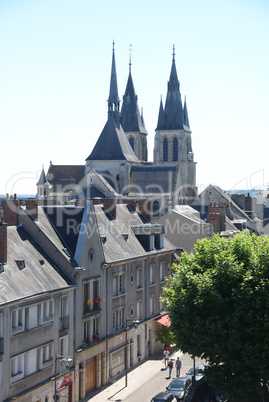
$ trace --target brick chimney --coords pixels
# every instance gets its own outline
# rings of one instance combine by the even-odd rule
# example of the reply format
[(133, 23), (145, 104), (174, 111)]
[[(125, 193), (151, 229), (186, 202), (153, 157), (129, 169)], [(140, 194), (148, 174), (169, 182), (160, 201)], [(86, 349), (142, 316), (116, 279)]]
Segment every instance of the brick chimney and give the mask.
[(7, 196), (3, 203), (3, 214), (4, 220), (8, 225), (9, 226), (17, 226), (18, 224), (18, 208), (20, 204), (18, 199), (17, 198), (15, 193), (14, 195), (14, 199), (13, 197), (9, 197), (8, 193)]
[(36, 221), (38, 218), (38, 203), (36, 199), (27, 199), (26, 202), (26, 209), (32, 216)]
[(116, 218), (116, 202), (114, 200), (108, 199), (103, 199), (103, 204), (104, 206), (108, 211), (114, 218), (115, 220)]
[(225, 216), (226, 208), (224, 207), (209, 207), (208, 218), (208, 222), (212, 225), (214, 234), (215, 233), (220, 233), (221, 231), (225, 231), (226, 227), (225, 222)]
[(138, 201), (139, 209), (139, 210), (145, 217), (150, 223), (151, 221), (151, 202), (146, 200), (142, 201)]
[(7, 262), (7, 226), (2, 217), (0, 224), (0, 259), (5, 265)]

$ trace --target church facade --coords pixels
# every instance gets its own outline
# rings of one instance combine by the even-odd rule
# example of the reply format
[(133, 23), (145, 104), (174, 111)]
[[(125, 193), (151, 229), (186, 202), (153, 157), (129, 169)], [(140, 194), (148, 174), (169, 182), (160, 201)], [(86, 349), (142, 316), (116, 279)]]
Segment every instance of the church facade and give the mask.
[[(66, 202), (80, 202), (97, 197), (102, 198), (125, 198), (136, 200), (146, 199), (150, 201), (153, 215), (158, 216), (166, 212), (169, 205), (184, 204), (190, 203), (196, 195), (196, 164), (192, 148), (191, 133), (186, 102), (186, 97), (183, 106), (180, 91), (180, 85), (177, 75), (174, 47), (170, 77), (168, 83), (165, 105), (161, 99), (155, 136), (153, 162), (148, 162), (147, 133), (143, 116), (138, 105), (138, 98), (135, 92), (131, 69), (131, 59), (129, 65), (129, 74), (121, 109), (117, 83), (115, 52), (113, 43), (111, 75), (108, 103), (108, 114), (107, 121), (94, 147), (86, 160), (85, 166), (56, 166), (51, 163), (47, 176), (43, 170), (37, 185), (37, 199), (53, 201), (59, 204)], [(72, 169), (72, 177), (69, 175)]]

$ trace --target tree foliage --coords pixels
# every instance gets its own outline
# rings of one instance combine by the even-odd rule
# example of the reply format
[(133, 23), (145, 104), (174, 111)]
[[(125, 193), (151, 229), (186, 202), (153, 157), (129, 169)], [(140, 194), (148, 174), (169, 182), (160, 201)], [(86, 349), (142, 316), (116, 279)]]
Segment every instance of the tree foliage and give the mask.
[(173, 344), (174, 342), (174, 336), (172, 332), (171, 331), (170, 327), (164, 326), (165, 325), (161, 325), (157, 328), (156, 333), (156, 335), (159, 340), (166, 346), (169, 346)]
[(206, 359), (208, 364), (207, 379), (211, 384), (228, 393), (233, 401), (263, 401), (267, 392), (265, 385), (269, 378), (269, 238), (243, 232), (231, 238), (221, 238), (216, 235), (211, 238), (198, 241), (191, 255), (182, 254), (179, 265), (173, 267), (176, 276), (167, 280), (167, 285), (164, 291), (164, 299), (171, 321), (171, 328), (175, 336), (177, 345), (183, 352)]

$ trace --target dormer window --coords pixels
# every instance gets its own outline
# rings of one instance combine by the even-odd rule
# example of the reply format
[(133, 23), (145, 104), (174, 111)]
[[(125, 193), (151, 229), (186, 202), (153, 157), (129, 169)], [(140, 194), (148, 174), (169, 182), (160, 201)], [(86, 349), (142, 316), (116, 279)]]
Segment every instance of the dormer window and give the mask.
[(16, 263), (19, 269), (21, 269), (25, 268), (25, 261), (22, 259), (18, 260), (15, 260)]

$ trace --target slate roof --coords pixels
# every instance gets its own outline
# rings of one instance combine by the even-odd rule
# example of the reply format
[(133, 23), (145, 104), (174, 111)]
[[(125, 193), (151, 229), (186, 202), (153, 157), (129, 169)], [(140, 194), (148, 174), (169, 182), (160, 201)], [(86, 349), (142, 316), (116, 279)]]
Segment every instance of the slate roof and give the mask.
[(95, 145), (91, 154), (87, 157), (86, 161), (93, 160), (107, 160), (105, 161), (125, 160), (131, 162), (135, 162), (139, 163), (139, 161), (132, 149), (126, 136), (126, 135), (121, 126), (115, 119), (113, 115), (109, 113), (107, 122)]
[[(28, 232), (21, 226), (9, 226), (7, 229), (8, 246), (7, 244), (7, 264), (4, 265), (4, 270), (0, 274), (0, 302), (1, 304), (30, 297), (34, 295), (39, 295), (59, 289), (63, 289), (68, 287), (73, 284), (64, 274), (50, 257), (46, 253), (34, 240)], [(20, 269), (17, 261), (24, 260), (25, 267)]]
[(171, 194), (175, 185), (176, 180), (177, 176), (177, 167), (174, 165), (151, 165), (133, 166), (131, 170), (130, 183), (130, 189), (129, 194)]
[(85, 207), (61, 206), (46, 206), (42, 207), (47, 218), (58, 235), (60, 240), (65, 247), (72, 252), (73, 256), (75, 254), (79, 233), (79, 226), (82, 220), (83, 212)]
[(43, 185), (47, 183), (46, 174), (45, 176), (44, 168), (42, 168), (42, 173), (41, 171), (40, 177), (36, 185)]
[(164, 110), (164, 118), (163, 120), (162, 105), (161, 101), (159, 113), (158, 124), (156, 130), (169, 130), (184, 129), (184, 120), (180, 89), (180, 84), (177, 75), (174, 50), (173, 51), (173, 55), (172, 64), (169, 81), (168, 80), (167, 93), (166, 100)]
[(147, 134), (147, 131), (144, 125), (144, 121), (141, 117), (138, 105), (137, 98), (134, 87), (131, 72), (130, 70), (124, 97), (123, 95), (123, 102), (121, 110), (120, 119), (121, 124), (125, 132), (138, 132), (142, 133)]
[(85, 171), (85, 165), (56, 165), (50, 164), (47, 175), (47, 180), (52, 187), (54, 192), (59, 192), (59, 188), (65, 187), (66, 186), (70, 186), (70, 190), (74, 185), (79, 183), (79, 181), (83, 178)]
[(138, 214), (130, 209), (127, 205), (121, 204), (117, 204), (116, 208), (116, 219), (110, 219), (107, 217), (107, 213), (105, 209), (102, 205), (95, 205), (95, 211), (99, 233), (101, 237), (106, 239), (102, 242), (102, 246), (106, 263), (111, 263), (123, 260), (127, 260), (141, 256), (151, 255), (155, 253), (174, 251), (175, 247), (165, 238), (164, 244), (164, 248), (160, 250), (145, 251), (144, 247), (142, 246), (130, 226), (143, 225), (143, 221)]

